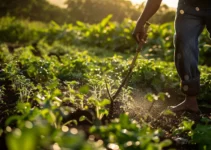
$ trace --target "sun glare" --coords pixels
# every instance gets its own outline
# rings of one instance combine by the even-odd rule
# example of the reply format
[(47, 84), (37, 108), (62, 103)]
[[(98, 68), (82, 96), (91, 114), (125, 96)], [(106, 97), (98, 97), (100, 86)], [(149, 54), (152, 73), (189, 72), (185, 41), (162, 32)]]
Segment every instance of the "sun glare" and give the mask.
[(137, 4), (143, 2), (143, 0), (131, 0), (131, 2)]
[[(170, 8), (171, 7), (176, 8), (177, 6), (178, 0), (163, 0), (163, 3), (167, 4)], [(65, 7), (64, 2), (66, 1), (64, 0), (47, 0), (50, 2), (57, 5), (62, 6), (60, 7)], [(148, 0), (131, 0), (131, 2), (135, 4), (139, 4), (143, 2), (146, 2)]]
[[(169, 7), (173, 7), (176, 8), (177, 6), (178, 0), (163, 0), (163, 3), (167, 4)], [(148, 1), (146, 0), (131, 0), (132, 3), (137, 4)]]

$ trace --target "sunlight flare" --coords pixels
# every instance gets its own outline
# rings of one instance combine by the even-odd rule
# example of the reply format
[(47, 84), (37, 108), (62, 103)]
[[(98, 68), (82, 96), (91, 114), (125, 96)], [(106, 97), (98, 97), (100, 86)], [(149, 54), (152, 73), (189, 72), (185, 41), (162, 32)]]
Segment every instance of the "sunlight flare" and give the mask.
[[(163, 0), (163, 3), (167, 4), (169, 7), (173, 7), (176, 8), (177, 6), (178, 0)], [(65, 7), (64, 2), (66, 1), (64, 0), (47, 0), (50, 2), (61, 7)], [(130, 0), (131, 2), (135, 4), (139, 4), (143, 2), (146, 2), (148, 0)]]
[[(163, 0), (163, 4), (164, 3), (170, 7), (172, 7), (176, 8), (177, 6), (178, 0)], [(147, 2), (147, 0), (131, 0), (131, 2), (135, 4), (139, 4), (143, 2)]]

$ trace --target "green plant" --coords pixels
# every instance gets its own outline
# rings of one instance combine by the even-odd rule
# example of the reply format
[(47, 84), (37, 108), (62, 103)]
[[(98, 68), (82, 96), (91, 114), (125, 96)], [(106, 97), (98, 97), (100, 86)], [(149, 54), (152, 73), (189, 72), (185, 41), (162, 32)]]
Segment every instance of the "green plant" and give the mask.
[[(127, 88), (123, 89), (115, 103), (119, 104), (115, 109), (116, 113), (113, 120), (107, 121), (109, 100), (105, 84), (106, 80), (110, 93), (114, 94), (128, 69), (132, 55), (129, 54), (113, 53), (110, 49), (109, 54), (104, 54), (105, 49), (96, 47), (92, 48), (93, 41), (103, 47), (108, 43), (107, 47), (118, 47), (118, 43), (124, 47), (123, 39), (124, 35), (115, 39), (108, 39), (112, 34), (114, 37), (125, 27), (125, 35), (129, 37), (131, 25), (126, 24), (118, 24), (109, 21), (109, 16), (99, 24), (91, 25), (78, 22), (78, 25), (52, 26), (53, 30), (52, 43), (56, 37), (57, 41), (51, 45), (49, 45), (47, 34), (37, 46), (42, 53), (42, 57), (32, 54), (33, 46), (21, 46), (12, 53), (9, 52), (6, 43), (0, 46), (0, 118), (1, 127), (3, 134), (0, 130), (0, 138), (6, 137), (8, 148), (12, 150), (17, 148), (26, 149), (51, 149), (55, 148), (59, 149), (93, 149), (108, 148), (131, 149), (160, 149), (168, 147), (171, 143), (168, 139), (172, 138), (171, 132), (175, 131), (174, 135), (188, 137), (188, 143), (194, 145), (199, 145), (200, 148), (209, 148), (209, 144), (207, 139), (210, 133), (208, 122), (199, 125), (194, 130), (192, 121), (182, 119), (180, 124), (178, 130), (173, 129), (166, 132), (160, 124), (154, 129), (144, 121), (138, 122), (131, 120), (136, 118), (130, 118), (122, 112), (129, 110), (129, 105), (133, 99), (134, 89), (150, 90), (152, 94), (148, 94), (145, 98), (154, 103), (159, 99), (163, 100), (167, 96), (166, 91), (170, 89), (176, 92), (179, 88), (179, 80), (173, 63), (152, 59), (139, 58)], [(199, 96), (203, 105), (208, 108), (211, 107), (204, 102), (209, 98), (210, 88), (210, 67), (204, 66), (199, 66), (201, 73), (201, 83), (204, 85)], [(70, 40), (76, 45), (83, 41), (87, 46), (69, 46), (64, 43)], [(162, 35), (170, 35), (167, 29)], [(206, 136), (202, 142), (200, 136)], [(73, 37), (73, 31), (78, 33)], [(24, 145), (21, 141), (29, 143)], [(105, 30), (106, 34), (100, 34)], [(132, 39), (127, 42), (134, 42)], [(208, 133), (203, 133), (205, 129)], [(116, 116), (121, 114), (120, 118)], [(90, 30), (86, 28), (90, 26)], [(57, 35), (61, 35), (58, 39)], [(166, 26), (170, 28), (168, 24)]]
[(160, 140), (160, 138), (163, 134), (161, 130), (153, 130), (151, 129), (146, 125), (141, 126), (136, 122), (129, 119), (128, 115), (124, 114), (121, 114), (119, 119), (114, 120), (112, 123), (106, 126), (102, 126), (98, 127), (99, 126), (93, 126), (89, 131), (95, 135), (101, 136), (100, 137), (104, 142), (104, 146), (111, 149), (124, 149), (122, 150), (137, 149), (147, 149), (145, 150), (155, 149), (160, 150), (172, 144), (170, 140)]
[(210, 125), (207, 124), (210, 123), (211, 119), (210, 121), (210, 118), (203, 118), (203, 120), (202, 121), (206, 124), (197, 124), (196, 128), (193, 131), (192, 137), (192, 141), (198, 144), (199, 145), (199, 149), (202, 150), (209, 150), (211, 147), (210, 141), (211, 131)]

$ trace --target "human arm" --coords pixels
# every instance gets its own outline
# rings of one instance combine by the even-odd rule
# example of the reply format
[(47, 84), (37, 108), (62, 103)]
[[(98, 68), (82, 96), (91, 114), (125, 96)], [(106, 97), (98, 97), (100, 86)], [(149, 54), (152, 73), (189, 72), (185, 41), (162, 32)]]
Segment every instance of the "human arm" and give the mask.
[(136, 26), (132, 34), (133, 34), (133, 36), (136, 40), (139, 44), (143, 38), (146, 38), (144, 37), (146, 34), (144, 28), (145, 23), (156, 13), (159, 8), (161, 4), (162, 0), (148, 0), (143, 12), (140, 16), (137, 21)]

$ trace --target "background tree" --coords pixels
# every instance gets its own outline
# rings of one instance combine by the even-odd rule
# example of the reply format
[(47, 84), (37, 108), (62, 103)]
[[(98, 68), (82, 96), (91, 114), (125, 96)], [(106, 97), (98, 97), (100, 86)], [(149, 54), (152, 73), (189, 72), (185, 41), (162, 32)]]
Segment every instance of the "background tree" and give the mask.
[(113, 16), (112, 20), (115, 21), (121, 22), (124, 18), (129, 18), (140, 15), (139, 14), (139, 12), (135, 7), (130, 1), (122, 0), (97, 0), (68, 0), (66, 1), (68, 13), (70, 17), (71, 22), (74, 22), (78, 20), (83, 22), (94, 23), (98, 22), (110, 14), (114, 15)]
[[(0, 17), (7, 15), (13, 16), (24, 19), (40, 21), (44, 22), (48, 22), (52, 20), (60, 24), (69, 23), (74, 23), (77, 21), (81, 21), (87, 23), (95, 23), (99, 22), (104, 18), (110, 14), (113, 16), (112, 21), (122, 22), (125, 18), (129, 18), (133, 20), (137, 19), (143, 10), (145, 4), (137, 5), (132, 4), (129, 0), (67, 0), (66, 2), (67, 8), (61, 8), (57, 6), (51, 4), (46, 0), (14, 0), (10, 1), (6, 0), (1, 0), (0, 7)], [(173, 21), (174, 17), (175, 11), (171, 9), (166, 5), (162, 5), (156, 14), (150, 21), (153, 23), (163, 23)]]
[(56, 22), (61, 24), (62, 23), (67, 22), (67, 15), (66, 10), (54, 5), (50, 4), (48, 1), (44, 0), (14, 0), (10, 1), (6, 0), (1, 0), (0, 7), (0, 17), (8, 15), (13, 16), (24, 19), (26, 18), (30, 20), (34, 20), (39, 21), (48, 22), (52, 20), (53, 20)]
[[(126, 0), (75, 0), (68, 0), (66, 1), (67, 7), (67, 9), (69, 17), (69, 21), (73, 22), (80, 21), (88, 23), (94, 23), (98, 22), (110, 14), (114, 15), (113, 16), (112, 21), (115, 21), (120, 22), (124, 20), (124, 18), (131, 18), (132, 20), (136, 20), (139, 16), (143, 10), (145, 3), (143, 3), (140, 5), (133, 5), (130, 1)], [(175, 11), (167, 6), (168, 5), (162, 5), (159, 10), (156, 14), (150, 21), (153, 23), (162, 23), (169, 22), (174, 20)]]
[(175, 10), (171, 8), (170, 8), (165, 4), (161, 5), (161, 6), (157, 12), (150, 20), (150, 22), (157, 24), (162, 24), (167, 22), (171, 22), (174, 21), (175, 15)]

